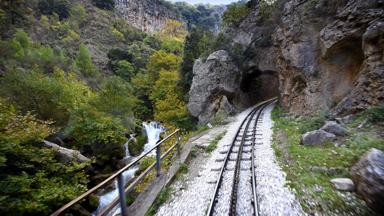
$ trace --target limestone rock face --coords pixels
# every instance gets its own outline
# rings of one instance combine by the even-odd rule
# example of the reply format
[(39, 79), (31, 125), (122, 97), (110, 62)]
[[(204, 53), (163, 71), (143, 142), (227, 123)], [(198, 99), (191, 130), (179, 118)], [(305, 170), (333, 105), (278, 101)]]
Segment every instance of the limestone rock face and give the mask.
[(282, 105), (288, 108), (291, 112), (299, 114), (309, 114), (320, 109), (333, 111), (335, 115), (344, 115), (364, 109), (370, 105), (375, 105), (384, 98), (383, 83), (383, 46), (379, 45), (379, 39), (383, 34), (383, 26), (382, 21), (374, 21), (384, 17), (383, 0), (354, 0), (331, 2), (322, 0), (312, 5), (302, 4), (298, 1), (293, 0), (286, 3), (282, 20), (283, 25), (275, 32), (276, 40), (279, 44), (281, 52), (279, 61), (280, 73), (280, 86), (282, 97)]
[[(384, 100), (384, 48), (383, 44), (384, 30), (384, 0), (343, 0), (337, 1), (319, 0), (315, 1), (289, 0), (284, 2), (273, 17), (266, 21), (260, 14), (257, 1), (253, 1), (255, 5), (249, 14), (239, 23), (227, 29), (224, 33), (234, 48), (243, 47), (237, 67), (240, 71), (240, 76), (236, 71), (236, 78), (240, 77), (238, 87), (249, 99), (234, 101), (232, 97), (227, 96), (230, 103), (238, 108), (245, 104), (249, 106), (261, 100), (267, 99), (260, 96), (273, 92), (267, 96), (276, 95), (273, 89), (277, 89), (277, 93), (280, 99), (280, 105), (293, 114), (300, 115), (311, 115), (321, 111), (328, 111), (334, 116), (340, 117), (354, 114), (371, 106), (377, 105)], [(211, 107), (210, 103), (217, 104), (216, 100), (202, 98), (206, 105), (200, 107), (195, 114)], [(205, 67), (196, 67), (194, 72), (198, 74)], [(217, 68), (210, 73), (221, 73), (221, 69)], [(268, 78), (262, 80), (263, 75)], [(218, 74), (211, 77), (222, 76)], [(275, 76), (277, 85), (273, 80)], [(228, 50), (233, 55), (233, 50)], [(209, 94), (199, 96), (209, 96)]]
[(340, 136), (344, 136), (348, 134), (348, 133), (347, 129), (334, 121), (327, 121), (323, 127), (321, 129), (327, 132)]
[(368, 206), (380, 213), (384, 213), (384, 154), (382, 151), (373, 148), (362, 157), (359, 162), (352, 167), (351, 171), (353, 180), (356, 186), (357, 193), (363, 197)]
[(130, 22), (133, 26), (146, 32), (155, 32), (161, 30), (165, 25), (168, 20), (171, 19), (177, 20), (177, 15), (163, 4), (161, 1), (157, 0), (116, 0), (116, 7), (118, 12), (122, 17)]
[(314, 130), (316, 131), (311, 131), (306, 133), (302, 135), (301, 142), (304, 145), (319, 145), (323, 144), (327, 141), (332, 141), (336, 136), (323, 130)]
[(205, 123), (215, 116), (217, 112), (222, 111), (228, 113), (232, 113), (235, 109), (232, 105), (232, 101), (237, 101), (240, 94), (239, 84), (240, 75), (240, 71), (234, 63), (226, 51), (220, 49), (219, 51), (212, 53), (204, 63), (202, 60), (197, 60), (194, 65), (193, 70), (194, 76), (191, 88), (189, 93), (190, 97), (188, 108), (192, 115), (199, 118), (199, 123)]

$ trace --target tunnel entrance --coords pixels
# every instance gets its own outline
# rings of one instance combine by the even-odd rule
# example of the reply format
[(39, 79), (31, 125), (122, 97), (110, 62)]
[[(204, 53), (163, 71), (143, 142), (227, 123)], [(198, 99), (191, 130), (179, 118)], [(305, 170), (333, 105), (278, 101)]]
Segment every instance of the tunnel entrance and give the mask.
[(278, 73), (275, 71), (266, 70), (268, 71), (261, 71), (257, 69), (252, 69), (243, 75), (240, 86), (241, 90), (245, 93), (248, 101), (248, 106), (253, 105), (261, 101), (269, 99), (273, 97), (279, 96), (279, 84)]

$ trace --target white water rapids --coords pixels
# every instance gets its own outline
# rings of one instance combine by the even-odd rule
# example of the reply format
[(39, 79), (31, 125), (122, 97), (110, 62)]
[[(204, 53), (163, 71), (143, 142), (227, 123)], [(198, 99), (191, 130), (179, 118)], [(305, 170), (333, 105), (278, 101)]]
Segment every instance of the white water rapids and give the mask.
[[(145, 130), (147, 138), (147, 142), (144, 147), (144, 150), (140, 156), (155, 146), (157, 142), (160, 138), (160, 134), (166, 130), (160, 123), (156, 122), (148, 122), (150, 123), (143, 122), (143, 126)], [(114, 199), (118, 197), (117, 179), (114, 183), (115, 185), (114, 190), (105, 193), (99, 197), (99, 205), (97, 209), (92, 215), (97, 215), (100, 211), (110, 204)], [(134, 177), (135, 174), (138, 169), (138, 166), (135, 166), (123, 172), (124, 184)], [(124, 145), (125, 151), (125, 155), (124, 159), (126, 160), (131, 157), (128, 146), (130, 141), (131, 141), (135, 138), (131, 136), (131, 137)], [(108, 215), (115, 215), (120, 213), (120, 208), (117, 204), (116, 208), (115, 206)], [(153, 151), (148, 155), (155, 155), (157, 151)]]

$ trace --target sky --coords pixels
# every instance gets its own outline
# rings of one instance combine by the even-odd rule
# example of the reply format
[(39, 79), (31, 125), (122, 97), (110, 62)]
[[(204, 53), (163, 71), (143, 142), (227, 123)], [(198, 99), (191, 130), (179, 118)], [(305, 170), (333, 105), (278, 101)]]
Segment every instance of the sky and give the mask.
[(228, 4), (233, 2), (237, 2), (239, 0), (167, 0), (173, 2), (182, 1), (192, 4), (202, 3), (206, 4), (208, 3), (213, 5)]

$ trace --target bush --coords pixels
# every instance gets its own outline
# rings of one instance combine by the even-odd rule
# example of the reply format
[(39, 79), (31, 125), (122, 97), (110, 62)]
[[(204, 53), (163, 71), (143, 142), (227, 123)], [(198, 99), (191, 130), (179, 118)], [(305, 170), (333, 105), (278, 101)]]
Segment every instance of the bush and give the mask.
[(379, 123), (384, 124), (384, 103), (381, 103), (381, 104), (375, 107), (370, 108), (366, 111), (368, 115), (368, 120), (373, 123)]
[(42, 0), (38, 3), (38, 7), (41, 13), (45, 15), (52, 15), (55, 13), (58, 15), (60, 20), (67, 18), (70, 14), (70, 10), (68, 1), (66, 0)]
[(125, 134), (125, 128), (116, 120), (102, 113), (96, 111), (89, 107), (85, 106), (77, 109), (71, 116), (69, 125), (66, 129), (66, 134), (71, 137), (73, 140), (72, 146), (78, 148), (88, 156), (95, 156), (98, 164), (105, 168), (105, 165), (111, 165), (114, 170), (118, 168), (117, 164), (118, 160), (122, 159), (124, 155), (124, 150), (123, 145), (126, 141)]
[(113, 0), (92, 0), (93, 4), (97, 7), (101, 9), (109, 10), (113, 10), (115, 6), (115, 1)]
[(142, 135), (137, 136), (136, 138), (136, 142), (132, 142), (128, 145), (130, 153), (134, 156), (140, 155), (140, 153), (142, 153), (144, 149), (144, 147), (147, 141), (146, 136), (141, 134)]
[(97, 74), (96, 68), (93, 63), (92, 60), (92, 59), (87, 48), (84, 44), (81, 44), (79, 48), (79, 52), (76, 58), (75, 62), (75, 66), (78, 71), (85, 77), (95, 77)]
[(251, 8), (247, 5), (241, 2), (237, 3), (234, 3), (230, 5), (224, 13), (223, 16), (222, 20), (224, 26), (229, 26), (234, 25), (238, 23), (244, 19), (249, 13), (251, 10)]
[(22, 112), (34, 111), (41, 119), (55, 121), (55, 126), (65, 126), (72, 111), (79, 106), (87, 104), (89, 99), (92, 94), (91, 90), (82, 82), (77, 80), (74, 74), (65, 74), (62, 70), (58, 70), (49, 76), (35, 71), (21, 72), (8, 72), (5, 76), (0, 79), (0, 93), (19, 106)]
[(0, 209), (4, 215), (47, 215), (82, 193), (87, 189), (87, 180), (84, 170), (88, 164), (78, 164), (74, 163), (64, 164), (58, 162), (55, 157), (55, 150), (44, 148), (41, 143), (43, 139), (55, 131), (50, 127), (50, 122), (38, 120), (36, 117), (30, 114), (20, 115), (13, 106), (9, 105), (6, 101), (0, 98), (0, 198)]
[(323, 111), (322, 111), (317, 114), (311, 117), (307, 117), (299, 121), (300, 123), (300, 132), (303, 134), (307, 132), (319, 129), (322, 125), (323, 126), (329, 115), (327, 112)]

